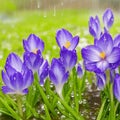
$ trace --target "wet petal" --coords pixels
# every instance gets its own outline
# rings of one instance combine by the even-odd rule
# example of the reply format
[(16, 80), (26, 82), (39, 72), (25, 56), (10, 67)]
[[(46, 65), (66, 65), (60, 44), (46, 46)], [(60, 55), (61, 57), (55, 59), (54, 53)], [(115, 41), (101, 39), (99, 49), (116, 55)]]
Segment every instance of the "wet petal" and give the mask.
[(24, 86), (23, 76), (19, 73), (15, 73), (14, 75), (10, 77), (10, 82), (15, 91), (20, 92), (21, 92)]

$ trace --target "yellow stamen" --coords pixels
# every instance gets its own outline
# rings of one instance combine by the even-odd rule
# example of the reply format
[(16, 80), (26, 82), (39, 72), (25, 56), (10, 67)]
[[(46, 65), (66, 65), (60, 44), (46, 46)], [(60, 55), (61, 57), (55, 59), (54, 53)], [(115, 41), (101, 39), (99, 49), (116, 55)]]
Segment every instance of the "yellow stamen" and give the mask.
[(101, 58), (104, 59), (105, 59), (106, 55), (105, 52), (101, 52), (100, 55)]
[(66, 43), (64, 45), (65, 48), (69, 48), (71, 44), (69, 41), (66, 41)]
[(37, 48), (32, 51), (34, 54), (37, 54), (38, 49)]

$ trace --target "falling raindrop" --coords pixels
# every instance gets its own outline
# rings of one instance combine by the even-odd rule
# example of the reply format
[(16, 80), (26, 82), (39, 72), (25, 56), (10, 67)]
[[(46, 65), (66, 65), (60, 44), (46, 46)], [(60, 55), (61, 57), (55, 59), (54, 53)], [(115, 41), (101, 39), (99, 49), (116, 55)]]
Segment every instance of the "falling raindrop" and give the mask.
[(54, 4), (53, 12), (53, 16), (56, 16), (56, 6)]

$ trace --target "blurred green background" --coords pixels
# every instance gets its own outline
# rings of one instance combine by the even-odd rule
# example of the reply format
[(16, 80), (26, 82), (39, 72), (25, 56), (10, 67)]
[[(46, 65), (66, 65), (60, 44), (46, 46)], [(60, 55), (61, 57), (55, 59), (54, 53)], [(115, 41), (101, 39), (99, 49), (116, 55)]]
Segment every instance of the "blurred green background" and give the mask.
[(81, 57), (80, 52), (81, 48), (85, 46), (89, 43), (93, 43), (93, 39), (92, 37), (89, 33), (88, 26), (88, 21), (90, 16), (93, 16), (98, 15), (100, 18), (101, 24), (102, 22), (102, 15), (106, 8), (110, 8), (113, 10), (115, 17), (115, 21), (113, 26), (110, 31), (113, 36), (119, 33), (120, 29), (120, 16), (119, 18), (120, 11), (119, 13), (120, 7), (120, 1), (118, 0), (0, 0), (0, 54), (0, 70), (2, 70), (5, 63), (7, 57), (10, 52), (14, 52), (21, 56), (21, 58), (24, 51), (22, 43), (22, 40), (28, 38), (29, 34), (33, 33), (40, 37), (45, 43), (45, 49), (43, 53), (44, 58), (49, 59), (47, 60), (51, 61), (52, 57), (59, 57), (59, 49), (56, 42), (55, 38), (56, 32), (59, 29), (64, 28), (68, 30), (74, 35), (79, 35), (81, 40), (77, 48), (78, 55), (80, 60)]

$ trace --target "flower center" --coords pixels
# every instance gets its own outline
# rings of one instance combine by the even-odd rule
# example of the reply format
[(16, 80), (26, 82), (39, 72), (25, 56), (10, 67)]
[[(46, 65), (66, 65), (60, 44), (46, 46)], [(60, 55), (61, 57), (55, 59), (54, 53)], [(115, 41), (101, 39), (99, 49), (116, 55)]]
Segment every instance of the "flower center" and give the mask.
[(104, 59), (105, 59), (106, 55), (105, 52), (101, 52), (100, 55), (101, 58)]
[(38, 49), (37, 48), (32, 51), (34, 54), (37, 54)]
[(71, 44), (69, 41), (66, 41), (66, 43), (64, 45), (65, 48), (69, 48)]

